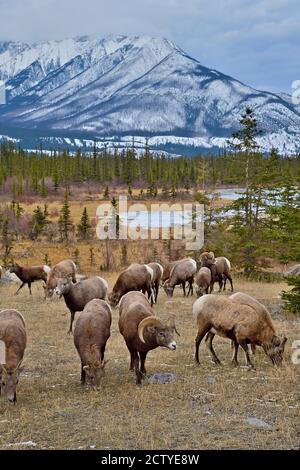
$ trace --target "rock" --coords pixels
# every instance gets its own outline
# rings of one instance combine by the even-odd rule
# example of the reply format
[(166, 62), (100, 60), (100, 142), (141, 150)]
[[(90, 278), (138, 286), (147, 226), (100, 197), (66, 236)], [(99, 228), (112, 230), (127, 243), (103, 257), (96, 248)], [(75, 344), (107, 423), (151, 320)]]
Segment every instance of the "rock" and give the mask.
[(271, 425), (264, 421), (260, 419), (256, 418), (254, 418), (250, 417), (246, 419), (246, 423), (257, 428), (264, 429), (272, 429)]
[(297, 265), (292, 266), (289, 270), (284, 273), (284, 277), (295, 276), (296, 276), (300, 275), (300, 264), (295, 264)]
[(214, 377), (210, 376), (208, 376), (207, 380), (209, 384), (213, 384), (216, 383), (216, 379)]
[(20, 281), (14, 273), (9, 273), (7, 270), (2, 276), (0, 279), (0, 284), (7, 284), (13, 282), (20, 282)]
[(177, 378), (175, 374), (171, 373), (155, 373), (149, 377), (149, 383), (154, 384), (163, 384), (172, 382), (176, 381)]
[(31, 441), (24, 441), (26, 442), (22, 442), (12, 443), (8, 444), (8, 447), (13, 446), (24, 446), (31, 447), (35, 447), (38, 445), (35, 442)]

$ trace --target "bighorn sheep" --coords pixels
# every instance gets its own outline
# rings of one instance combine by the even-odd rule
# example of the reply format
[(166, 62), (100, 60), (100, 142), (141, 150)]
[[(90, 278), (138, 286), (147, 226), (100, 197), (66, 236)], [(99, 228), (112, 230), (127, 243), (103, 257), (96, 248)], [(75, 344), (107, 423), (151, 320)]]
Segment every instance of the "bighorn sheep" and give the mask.
[(45, 290), (45, 298), (51, 298), (57, 285), (57, 280), (60, 278), (65, 278), (71, 276), (73, 283), (76, 283), (76, 267), (75, 263), (71, 260), (63, 260), (55, 265), (48, 274), (47, 279)]
[(173, 296), (174, 289), (176, 285), (182, 285), (184, 296), (186, 296), (185, 286), (186, 280), (189, 284), (189, 289), (187, 295), (188, 296), (189, 294), (193, 295), (193, 285), (194, 275), (197, 270), (197, 265), (195, 260), (188, 258), (190, 259), (185, 259), (175, 264), (171, 270), (169, 279), (165, 282), (163, 286), (166, 293), (169, 297)]
[(154, 292), (155, 302), (156, 304), (159, 291), (159, 288), (162, 276), (163, 276), (164, 269), (163, 269), (162, 265), (156, 262), (152, 262), (147, 265), (153, 270), (152, 288)]
[(18, 311), (11, 309), (7, 309), (0, 312), (0, 347), (4, 346), (1, 352), (1, 356), (0, 369), (0, 395), (1, 393), (1, 387), (4, 386), (4, 393), (8, 401), (15, 404), (17, 400), (16, 390), (19, 378), (19, 375), (22, 370), (20, 366), (25, 352), (27, 338), (26, 335), (25, 322), (23, 316)]
[(87, 303), (76, 323), (74, 330), (74, 343), (81, 361), (81, 383), (84, 384), (86, 383), (94, 388), (99, 388), (102, 376), (103, 378), (105, 365), (104, 356), (107, 341), (110, 336), (110, 330), (112, 318), (111, 309), (108, 303), (99, 299), (94, 299)]
[(197, 297), (199, 297), (205, 294), (209, 294), (209, 289), (211, 286), (211, 282), (212, 278), (210, 269), (206, 267), (201, 267), (197, 274), (196, 273), (195, 282), (197, 286), (196, 291)]
[(149, 298), (151, 298), (151, 304), (154, 303), (152, 288), (153, 270), (148, 266), (144, 264), (140, 264), (134, 263), (120, 273), (114, 286), (112, 291), (108, 297), (110, 304), (114, 307), (117, 305), (123, 295), (130, 291), (140, 291), (147, 292)]
[(14, 274), (20, 279), (22, 283), (17, 290), (15, 294), (16, 296), (19, 292), (21, 288), (22, 289), (25, 284), (27, 284), (29, 289), (30, 295), (32, 295), (31, 284), (36, 281), (43, 280), (46, 284), (47, 276), (50, 271), (50, 267), (46, 265), (36, 266), (23, 267), (16, 263), (9, 268), (9, 272)]
[(232, 363), (237, 365), (237, 352), (239, 344), (243, 349), (245, 353), (247, 367), (253, 367), (250, 358), (248, 348), (248, 344), (262, 346), (265, 352), (271, 360), (273, 364), (278, 365), (282, 362), (286, 338), (280, 339), (276, 334), (270, 315), (267, 311), (264, 312), (254, 306), (255, 298), (253, 303), (242, 303), (226, 297), (210, 294), (197, 299), (193, 306), (193, 315), (197, 322), (198, 332), (195, 342), (196, 346), (195, 351), (195, 361), (199, 365), (199, 346), (204, 336), (209, 333), (206, 338), (206, 343), (212, 356), (212, 360), (217, 364), (221, 364), (213, 348), (212, 343), (213, 339), (216, 334), (223, 337), (231, 339), (235, 345)]
[(72, 276), (70, 275), (63, 278), (59, 278), (57, 281), (57, 285), (54, 291), (58, 296), (63, 296), (66, 304), (70, 311), (71, 315), (70, 325), (68, 333), (72, 333), (72, 327), (76, 312), (84, 309), (87, 303), (94, 299), (105, 299), (108, 288), (107, 282), (103, 278), (96, 276), (82, 280), (73, 285), (72, 280)]
[(200, 258), (201, 262), (201, 267), (208, 267), (211, 271), (212, 276), (212, 280), (210, 292), (214, 291), (213, 290), (214, 283), (217, 282), (219, 283), (219, 292), (221, 291), (223, 286), (224, 291), (226, 287), (226, 282), (228, 278), (231, 285), (231, 289), (233, 292), (233, 284), (231, 275), (230, 271), (231, 265), (230, 261), (225, 257), (219, 257), (215, 258), (213, 252), (203, 252)]
[(167, 322), (163, 322), (155, 313), (144, 294), (136, 292), (129, 292), (122, 297), (119, 306), (119, 328), (120, 332), (123, 336), (130, 354), (130, 370), (135, 370), (136, 376), (136, 383), (140, 384), (143, 377), (146, 373), (145, 364), (147, 353), (151, 350), (161, 346), (172, 350), (176, 350), (176, 343), (173, 336), (176, 330), (174, 318), (170, 318)]

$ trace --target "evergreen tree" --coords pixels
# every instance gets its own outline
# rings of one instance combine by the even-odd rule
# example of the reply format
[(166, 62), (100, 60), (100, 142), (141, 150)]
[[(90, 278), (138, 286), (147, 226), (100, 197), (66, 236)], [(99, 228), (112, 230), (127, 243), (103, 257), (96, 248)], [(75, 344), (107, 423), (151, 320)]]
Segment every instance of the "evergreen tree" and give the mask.
[(300, 314), (300, 275), (292, 277), (288, 277), (287, 280), (288, 286), (290, 286), (293, 288), (289, 291), (283, 291), (282, 295), (282, 299), (287, 303), (285, 305), (287, 310), (291, 311), (291, 312), (296, 314)]
[(70, 208), (68, 196), (68, 190), (66, 190), (65, 194), (64, 203), (62, 208), (60, 211), (60, 216), (58, 221), (59, 229), (61, 237), (62, 240), (68, 242), (69, 240), (69, 236), (71, 231), (73, 231), (74, 227), (71, 217), (71, 213)]
[(91, 237), (91, 225), (89, 221), (89, 217), (88, 215), (87, 208), (85, 207), (82, 214), (80, 221), (80, 222), (77, 226), (77, 231), (79, 238), (85, 240)]

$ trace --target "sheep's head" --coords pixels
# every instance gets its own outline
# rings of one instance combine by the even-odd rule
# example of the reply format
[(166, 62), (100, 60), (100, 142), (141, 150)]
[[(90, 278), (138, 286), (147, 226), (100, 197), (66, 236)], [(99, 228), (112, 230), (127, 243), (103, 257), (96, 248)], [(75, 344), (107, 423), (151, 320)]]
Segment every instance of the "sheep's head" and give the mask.
[(167, 281), (163, 286), (164, 290), (168, 297), (173, 297), (174, 289), (174, 287), (170, 286), (170, 285)]
[(57, 285), (54, 290), (55, 294), (59, 296), (66, 294), (69, 292), (72, 281), (72, 276), (67, 276), (65, 277), (59, 278), (57, 281)]
[(206, 288), (202, 286), (198, 286), (200, 287), (197, 287), (196, 292), (197, 297), (200, 297), (206, 294)]
[(154, 316), (150, 316), (145, 318), (139, 323), (138, 328), (138, 334), (139, 338), (142, 343), (146, 343), (147, 339), (147, 334), (149, 340), (153, 340), (154, 336), (158, 346), (165, 347), (172, 350), (176, 350), (176, 342), (174, 339), (174, 331), (178, 334), (176, 329), (174, 317), (171, 317), (167, 322), (163, 323), (158, 317)]
[(17, 272), (19, 267), (21, 267), (16, 263), (15, 263), (11, 265), (8, 270), (11, 273), (15, 273)]
[(87, 385), (88, 385), (95, 389), (99, 388), (102, 377), (106, 374), (104, 369), (107, 362), (107, 361), (102, 360), (101, 362), (97, 360), (97, 361), (94, 362), (88, 365), (83, 365), (83, 370), (85, 371), (86, 377), (86, 381)]
[(266, 353), (270, 358), (273, 364), (277, 366), (281, 365), (283, 358), (284, 351), (287, 338), (285, 337), (281, 339), (277, 336), (274, 336), (271, 341), (271, 342), (263, 346)]
[(108, 300), (112, 307), (116, 307), (120, 299), (120, 297), (118, 293), (112, 292), (108, 295)]
[(2, 387), (3, 387), (4, 394), (9, 402), (15, 404), (17, 400), (16, 390), (19, 379), (19, 374), (24, 369), (20, 367), (21, 361), (16, 368), (9, 368), (4, 365), (0, 366), (0, 395)]
[(215, 257), (213, 252), (203, 252), (200, 257), (201, 265), (201, 267), (209, 267), (215, 263)]

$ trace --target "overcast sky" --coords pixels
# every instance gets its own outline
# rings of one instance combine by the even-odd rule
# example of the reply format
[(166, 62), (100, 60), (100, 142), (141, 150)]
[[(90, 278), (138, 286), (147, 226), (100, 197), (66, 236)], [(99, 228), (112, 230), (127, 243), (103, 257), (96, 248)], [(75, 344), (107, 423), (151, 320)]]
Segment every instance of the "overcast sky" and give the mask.
[(0, 40), (16, 40), (32, 42), (89, 34), (101, 37), (110, 34), (119, 34), (163, 36), (173, 41), (205, 66), (212, 67), (259, 89), (291, 92), (291, 82), (300, 78), (300, 0), (294, 0), (0, 0)]

